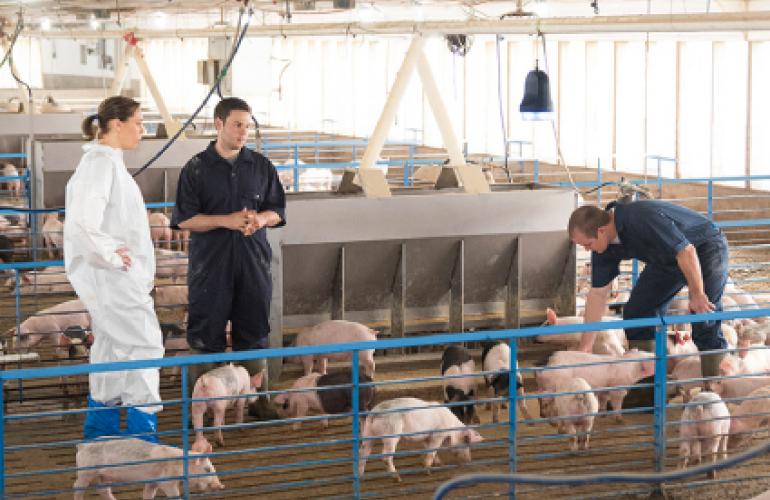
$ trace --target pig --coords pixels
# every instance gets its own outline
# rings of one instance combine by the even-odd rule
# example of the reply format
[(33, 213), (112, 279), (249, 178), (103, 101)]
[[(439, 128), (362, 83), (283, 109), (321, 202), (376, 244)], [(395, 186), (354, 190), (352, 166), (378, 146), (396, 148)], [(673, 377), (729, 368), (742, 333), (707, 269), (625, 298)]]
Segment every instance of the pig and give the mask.
[[(593, 352), (597, 354), (608, 354), (619, 356), (623, 354), (627, 345), (625, 333), (622, 329), (615, 329), (611, 330), (599, 331), (593, 347)], [(579, 345), (582, 334), (581, 332), (568, 333), (536, 336), (537, 342), (563, 344), (568, 348), (575, 348)], [(546, 323), (550, 325), (575, 324), (583, 323), (583, 318), (578, 316), (558, 317), (553, 309), (546, 308)], [(604, 316), (600, 321), (615, 321), (620, 318), (609, 316)]]
[[(536, 373), (536, 378), (540, 392), (554, 392), (564, 385), (566, 380), (576, 377), (580, 377), (586, 380), (594, 390), (609, 387), (634, 385), (640, 379), (654, 375), (654, 354), (632, 349), (620, 357), (573, 351), (558, 351), (551, 355), (548, 361), (548, 367), (558, 367), (562, 365), (576, 365), (594, 363), (625, 361), (621, 363), (548, 369)], [(598, 391), (599, 406), (602, 411), (606, 410), (608, 400), (612, 405), (612, 409), (617, 411), (616, 420), (622, 423), (622, 404), (628, 390), (613, 390), (611, 391)]]
[(169, 219), (163, 212), (152, 212), (148, 211), (148, 220), (150, 227), (151, 238), (155, 247), (160, 248), (162, 241), (165, 245), (170, 251), (173, 238)]
[(761, 388), (770, 386), (770, 376), (748, 376), (750, 377), (729, 378), (711, 382), (711, 391), (720, 395), (725, 402), (730, 402), (731, 399), (740, 398), (744, 398), (754, 391)]
[[(560, 433), (570, 435), (570, 451), (589, 450), (589, 441), (595, 415), (598, 411), (598, 400), (591, 387), (584, 379), (577, 377), (570, 380), (564, 380), (565, 384), (559, 388), (558, 392), (570, 393), (575, 392), (583, 392), (579, 394), (566, 394), (557, 396), (553, 398), (541, 398), (541, 418), (549, 418), (549, 423), (557, 427)], [(560, 417), (558, 420), (552, 417)]]
[(724, 356), (720, 364), (720, 374), (724, 376), (749, 375), (762, 375), (770, 372), (770, 349), (764, 346), (758, 348), (754, 348), (745, 352), (745, 356), (741, 357), (730, 354)]
[[(730, 429), (730, 415), (726, 405), (717, 394), (710, 392), (701, 392), (693, 397), (690, 403), (682, 412), (679, 431), (681, 440), (679, 446), (680, 468), (686, 468), (692, 455), (693, 463), (700, 463), (702, 450), (711, 455), (713, 463), (717, 458), (717, 453), (721, 453), (723, 460), (727, 455), (727, 446)], [(716, 474), (713, 470), (709, 477), (714, 478)]]
[(189, 249), (189, 244), (191, 233), (189, 230), (180, 229), (178, 230), (172, 230), (172, 236), (177, 246), (177, 250), (184, 252), (187, 252)]
[(64, 223), (58, 219), (58, 213), (54, 212), (45, 214), (43, 224), (41, 228), (41, 233), (44, 247), (46, 248), (50, 259), (55, 258), (55, 250), (63, 248), (63, 235)]
[[(754, 324), (745, 326), (741, 324), (737, 329), (737, 345), (738, 349), (747, 349), (752, 347), (765, 346), (768, 338), (768, 332), (770, 332), (770, 325), (764, 324)], [(742, 358), (746, 357), (749, 351), (747, 350), (740, 350), (737, 355)]]
[[(676, 364), (671, 373), (668, 395), (673, 397), (674, 393), (682, 396), (682, 400), (686, 403), (690, 401), (692, 389), (698, 388), (703, 386), (703, 382), (698, 381), (694, 382), (680, 383), (673, 383), (678, 381), (703, 378), (701, 364), (701, 360), (699, 356), (691, 356), (682, 359)], [(713, 388), (713, 381), (710, 387)]]
[[(485, 374), (484, 377), (488, 390), (488, 398), (500, 398), (509, 394), (509, 373), (510, 347), (503, 342), (489, 343), (484, 343), (482, 354), (482, 367), (485, 372), (500, 372), (496, 374)], [(517, 394), (520, 396), (525, 396), (522, 376), (518, 371), (518, 362), (515, 367), (516, 373), (516, 384)], [(496, 424), (499, 420), (499, 412), (502, 404), (499, 400), (492, 403), (492, 422)], [(530, 420), (531, 416), (527, 408), (525, 400), (518, 398), (518, 406), (519, 410), (525, 419)]]
[(14, 261), (15, 246), (12, 240), (5, 235), (0, 234), (0, 262), (9, 263)]
[[(20, 197), (22, 186), (20, 179), (2, 181), (2, 187), (14, 197)], [(13, 164), (7, 163), (2, 163), (2, 177), (18, 177), (19, 173), (17, 169)]]
[(398, 482), (401, 479), (393, 463), (393, 454), (401, 437), (408, 440), (425, 442), (425, 449), (430, 450), (425, 457), (424, 464), (428, 474), (433, 463), (440, 464), (436, 451), (448, 440), (454, 454), (464, 463), (471, 462), (471, 452), (469, 445), (481, 442), (484, 438), (474, 429), (468, 428), (447, 408), (436, 402), (429, 402), (414, 398), (406, 397), (387, 400), (377, 405), (367, 417), (363, 427), (359, 463), (359, 475), (363, 476), (367, 459), (371, 453), (375, 439), (381, 437), (383, 458), (388, 470)]
[(170, 278), (175, 282), (179, 280), (185, 280), (188, 272), (188, 256), (182, 252), (173, 251), (165, 249), (156, 249), (156, 267), (155, 278)]
[(692, 340), (690, 333), (678, 330), (667, 336), (667, 373), (672, 373), (677, 364), (694, 354), (698, 354), (698, 349)]
[[(166, 496), (179, 498), (181, 494), (179, 482), (184, 470), (183, 452), (180, 448), (156, 444), (134, 438), (126, 439), (106, 439), (77, 445), (76, 463), (78, 468), (76, 481), (73, 486), (75, 500), (82, 500), (85, 496), (85, 489), (94, 484), (99, 487), (102, 498), (115, 500), (109, 484), (113, 483), (156, 480), (144, 484), (143, 499), (154, 499), (159, 488)], [(216, 491), (224, 489), (209, 458), (200, 456), (192, 450), (189, 457), (189, 479), (190, 487), (199, 491)], [(154, 460), (154, 462), (120, 466), (123, 463), (138, 462)]]
[[(352, 411), (352, 387), (339, 387), (323, 390), (324, 387), (335, 386), (350, 384), (352, 375), (350, 370), (343, 371), (327, 374), (312, 373), (296, 380), (292, 387), (295, 391), (279, 394), (273, 400), (279, 417), (283, 419), (306, 417), (311, 410), (326, 415), (345, 413)], [(371, 377), (360, 373), (359, 381), (361, 385), (359, 389), (359, 411), (368, 411), (372, 406), (376, 392)], [(293, 422), (292, 428), (298, 431), (302, 422)], [(322, 419), (322, 424), (324, 428), (328, 427), (328, 419)]]
[(31, 316), (20, 324), (18, 337), (14, 328), (13, 330), (12, 349), (17, 352), (27, 352), (30, 348), (42, 345), (52, 345), (56, 347), (57, 356), (61, 359), (68, 358), (72, 342), (63, 332), (69, 327), (78, 327), (90, 332), (90, 317), (83, 303), (77, 299), (64, 302), (42, 310)]
[(246, 402), (245, 395), (256, 392), (262, 384), (264, 371), (250, 377), (245, 367), (228, 364), (209, 371), (199, 377), (195, 383), (193, 394), (193, 399), (218, 398), (205, 401), (196, 401), (192, 402), (191, 416), (196, 435), (196, 439), (192, 449), (198, 450), (207, 449), (207, 443), (203, 433), (203, 416), (209, 408), (213, 414), (215, 427), (221, 427), (215, 430), (216, 442), (219, 446), (224, 446), (224, 441), (221, 426), (223, 426), (226, 409), (235, 405), (236, 409), (236, 423), (243, 424), (243, 412)]
[[(294, 340), (297, 347), (323, 345), (328, 344), (376, 341), (377, 332), (359, 323), (341, 320), (328, 320), (301, 331)], [(316, 360), (320, 365), (319, 370), (321, 374), (327, 374), (327, 361), (351, 361), (351, 352), (338, 352), (300, 356), (299, 361), (303, 364), (305, 376), (312, 373)], [(369, 377), (373, 377), (375, 369), (374, 349), (360, 351), (359, 356), (362, 369)], [(287, 357), (287, 362), (297, 362), (297, 357)]]
[(186, 311), (188, 304), (188, 285), (164, 285), (162, 286), (156, 286), (153, 291), (154, 301), (155, 307), (158, 309), (169, 309), (179, 307)]
[[(291, 192), (295, 191), (294, 187), (295, 181), (295, 169), (294, 171), (295, 164), (298, 166), (306, 164), (302, 159), (296, 159), (289, 158), (283, 165), (279, 166), (279, 179), (286, 192)], [(302, 184), (300, 175), (305, 170), (300, 167), (297, 179), (299, 187), (299, 191), (302, 191)]]
[(766, 385), (751, 392), (743, 402), (733, 410), (729, 430), (731, 447), (738, 446), (759, 428), (767, 425), (770, 418), (770, 385)]
[[(450, 407), (451, 411), (465, 424), (480, 423), (473, 401), (475, 400), (477, 385), (475, 376), (444, 379), (444, 386), (445, 403), (466, 403)], [(441, 371), (442, 375), (453, 377), (465, 374), (473, 374), (475, 370), (475, 364), (468, 350), (461, 346), (453, 345), (446, 348), (442, 356)]]
[(21, 274), (19, 278), (20, 287), (16, 287), (16, 281), (15, 277), (11, 277), (6, 281), (6, 285), (13, 294), (19, 293), (20, 295), (45, 294), (62, 293), (60, 294), (75, 293), (66, 276), (63, 266), (56, 266)]

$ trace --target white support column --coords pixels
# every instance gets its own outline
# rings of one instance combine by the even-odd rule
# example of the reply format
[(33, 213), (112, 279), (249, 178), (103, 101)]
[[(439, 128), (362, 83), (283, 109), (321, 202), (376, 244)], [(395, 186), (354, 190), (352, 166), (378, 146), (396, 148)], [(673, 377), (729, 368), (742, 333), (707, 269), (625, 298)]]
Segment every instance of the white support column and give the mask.
[(490, 192), (490, 188), (479, 166), (467, 166), (448, 113), (434, 78), (427, 58), (421, 49), (417, 63), (418, 71), (423, 85), (424, 91), (441, 134), (443, 142), (450, 158), (450, 164), (454, 168), (458, 178), (461, 182), (464, 190), (470, 193), (481, 193)]
[(373, 168), (381, 152), (388, 133), (395, 117), (396, 112), (418, 59), (422, 51), (424, 40), (422, 36), (417, 33), (412, 41), (390, 91), (383, 110), (372, 134), (363, 155), (359, 169), (359, 175), (363, 189), (367, 196), (380, 197), (388, 197), (392, 194), (381, 172)]
[[(155, 103), (160, 113), (169, 137), (173, 136), (181, 128), (181, 124), (173, 119), (166, 106), (148, 66), (145, 60), (141, 47), (136, 46), (134, 53), (134, 57), (145, 81), (153, 97)], [(184, 139), (184, 135), (180, 135), (180, 139)]]
[(110, 96), (118, 95), (120, 92), (123, 86), (127, 70), (130, 60), (134, 52), (134, 44), (126, 43), (123, 53), (115, 69), (115, 75), (110, 90)]

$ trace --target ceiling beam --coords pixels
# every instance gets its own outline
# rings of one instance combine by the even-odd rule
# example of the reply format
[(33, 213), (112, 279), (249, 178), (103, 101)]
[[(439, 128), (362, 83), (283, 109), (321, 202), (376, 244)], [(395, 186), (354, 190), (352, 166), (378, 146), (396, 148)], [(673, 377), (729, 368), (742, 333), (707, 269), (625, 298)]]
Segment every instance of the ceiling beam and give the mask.
[[(356, 22), (316, 23), (250, 26), (248, 36), (255, 37), (290, 36), (390, 35), (421, 33), (426, 34), (533, 34), (539, 31), (545, 34), (556, 34), (678, 32), (727, 32), (770, 31), (770, 11), (756, 12), (705, 13), (701, 14), (668, 14), (551, 18), (536, 18), (532, 17), (497, 20), (438, 21), (420, 22), (408, 21), (365, 23)], [(23, 35), (50, 38), (120, 38), (128, 31), (134, 31), (137, 37), (142, 39), (163, 38), (233, 36), (233, 29), (228, 27), (208, 27), (204, 28), (154, 30), (150, 29), (130, 29), (39, 31), (25, 31)]]

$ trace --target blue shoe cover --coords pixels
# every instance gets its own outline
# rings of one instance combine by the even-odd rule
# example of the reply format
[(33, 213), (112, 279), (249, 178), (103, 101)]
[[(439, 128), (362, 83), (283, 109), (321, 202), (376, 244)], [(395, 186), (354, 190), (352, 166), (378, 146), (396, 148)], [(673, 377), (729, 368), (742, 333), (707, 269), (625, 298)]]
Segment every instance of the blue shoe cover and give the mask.
[(94, 400), (89, 395), (86, 402), (89, 409), (86, 414), (83, 430), (85, 439), (89, 440), (98, 438), (104, 436), (118, 436), (121, 434), (120, 429), (120, 407), (114, 406), (109, 406)]
[(158, 443), (157, 430), (157, 414), (144, 412), (137, 408), (129, 407), (127, 413), (127, 435), (135, 435), (134, 437), (153, 443)]

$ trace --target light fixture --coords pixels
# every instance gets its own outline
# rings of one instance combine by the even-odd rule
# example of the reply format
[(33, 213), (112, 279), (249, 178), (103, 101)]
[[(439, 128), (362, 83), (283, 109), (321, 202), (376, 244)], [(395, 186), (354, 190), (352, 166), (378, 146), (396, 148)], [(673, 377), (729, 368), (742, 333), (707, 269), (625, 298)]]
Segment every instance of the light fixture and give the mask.
[(49, 18), (45, 17), (40, 20), (40, 29), (43, 31), (47, 31), (51, 29), (51, 22)]
[(164, 12), (158, 11), (153, 14), (151, 18), (151, 22), (152, 26), (156, 29), (165, 29), (168, 25), (168, 15)]
[(90, 20), (90, 25), (91, 29), (96, 30), (98, 30), (100, 27), (100, 23), (98, 19), (96, 19), (96, 17), (92, 15), (91, 19)]
[[(539, 69), (537, 58), (535, 68), (526, 75), (524, 94), (520, 106), (520, 110), (523, 120), (553, 120), (553, 104), (551, 99), (549, 79), (547, 73)], [(547, 56), (545, 42), (545, 36), (538, 31), (537, 37), (542, 38), (543, 44), (542, 46), (547, 68)], [(539, 44), (536, 38), (535, 43), (536, 51)]]

